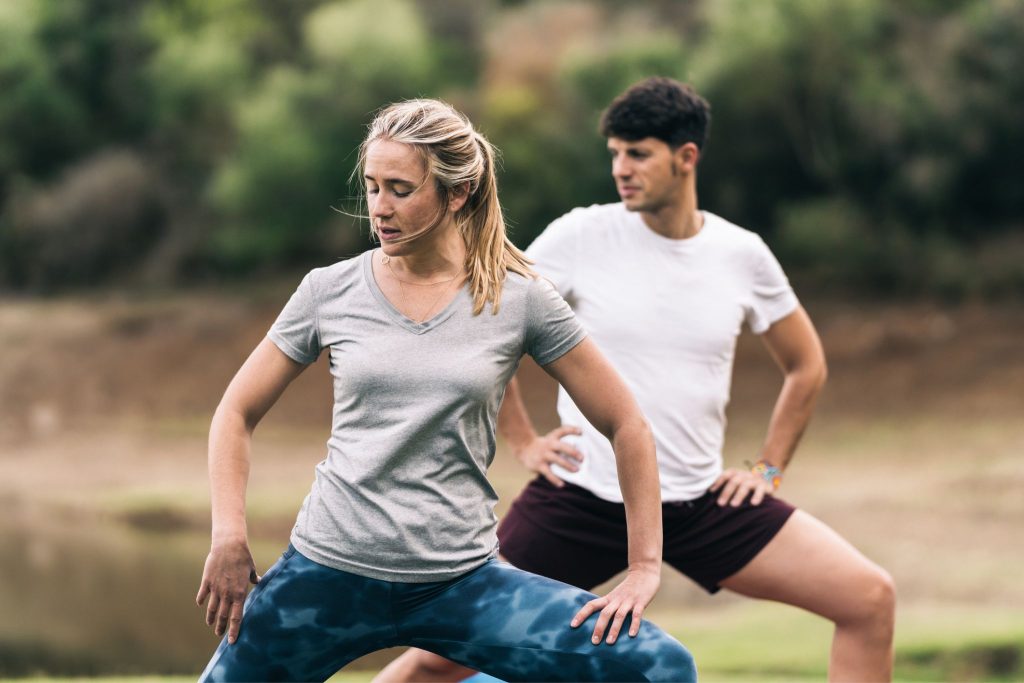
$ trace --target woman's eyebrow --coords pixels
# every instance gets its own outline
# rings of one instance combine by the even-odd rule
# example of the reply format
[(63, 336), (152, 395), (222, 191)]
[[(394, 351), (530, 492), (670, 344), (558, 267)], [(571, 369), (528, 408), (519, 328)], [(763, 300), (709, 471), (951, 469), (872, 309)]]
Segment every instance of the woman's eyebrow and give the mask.
[[(414, 181), (401, 178), (384, 178), (383, 181), (384, 182), (392, 184), (403, 184), (414, 185), (418, 184)], [(368, 174), (364, 174), (364, 179), (374, 182), (381, 182), (375, 178)]]

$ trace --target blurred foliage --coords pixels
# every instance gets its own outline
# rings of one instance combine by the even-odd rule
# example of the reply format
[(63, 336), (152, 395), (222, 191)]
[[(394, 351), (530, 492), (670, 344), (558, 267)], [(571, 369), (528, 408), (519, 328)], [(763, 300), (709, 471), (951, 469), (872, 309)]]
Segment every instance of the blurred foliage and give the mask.
[(502, 150), (502, 196), (516, 242), (526, 246), (547, 222), (576, 205), (615, 200), (604, 143), (595, 132), (600, 110), (627, 85), (647, 75), (665, 74), (691, 82), (713, 104), (714, 126), (700, 169), (701, 205), (765, 235), (790, 270), (815, 285), (956, 297), (1023, 292), (1024, 140), (1024, 4), (1013, 0), (887, 3), (880, 0), (722, 0), (687, 3), (454, 0), (143, 0), (128, 4), (115, 0), (7, 0), (0, 7), (0, 288), (36, 292), (99, 283), (177, 282), (227, 274), (237, 277), (331, 260), (370, 247), (365, 225), (344, 213), (360, 189), (347, 184), (371, 113), (388, 102), (415, 96), (441, 97), (460, 107)]

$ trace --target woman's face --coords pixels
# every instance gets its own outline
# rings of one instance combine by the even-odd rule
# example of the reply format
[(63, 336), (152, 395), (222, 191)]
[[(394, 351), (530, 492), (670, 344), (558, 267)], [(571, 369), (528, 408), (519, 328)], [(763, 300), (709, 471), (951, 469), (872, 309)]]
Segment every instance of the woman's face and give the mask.
[(364, 171), (368, 207), (370, 219), (379, 237), (384, 254), (398, 256), (408, 251), (410, 243), (395, 244), (396, 240), (414, 235), (425, 229), (437, 219), (440, 208), (440, 200), (433, 179), (427, 177), (427, 171), (420, 155), (411, 147), (405, 144), (386, 140), (379, 140), (371, 143), (367, 149)]

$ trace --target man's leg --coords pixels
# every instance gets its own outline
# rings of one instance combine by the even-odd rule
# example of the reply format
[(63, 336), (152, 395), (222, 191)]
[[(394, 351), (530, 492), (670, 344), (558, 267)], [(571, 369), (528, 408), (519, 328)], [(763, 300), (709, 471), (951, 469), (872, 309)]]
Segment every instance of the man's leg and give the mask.
[(891, 679), (892, 669), (895, 593), (894, 584), (889, 574), (866, 558), (832, 529), (806, 512), (796, 510), (776, 536), (745, 567), (721, 582), (721, 586), (745, 596), (776, 601), (800, 607), (833, 621), (835, 626), (829, 669), (829, 681), (886, 681)]
[(410, 648), (383, 668), (374, 678), (372, 683), (396, 683), (410, 681), (426, 683), (451, 683), (465, 679), (478, 672), (430, 652), (416, 648)]

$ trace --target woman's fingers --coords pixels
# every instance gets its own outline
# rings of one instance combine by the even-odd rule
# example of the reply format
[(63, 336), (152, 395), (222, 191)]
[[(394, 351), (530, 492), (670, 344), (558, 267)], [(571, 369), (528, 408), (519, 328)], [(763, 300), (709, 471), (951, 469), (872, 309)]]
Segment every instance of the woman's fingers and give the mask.
[(574, 629), (583, 623), (595, 612), (602, 609), (608, 602), (608, 597), (600, 597), (590, 601), (583, 606), (572, 619), (571, 625)]

